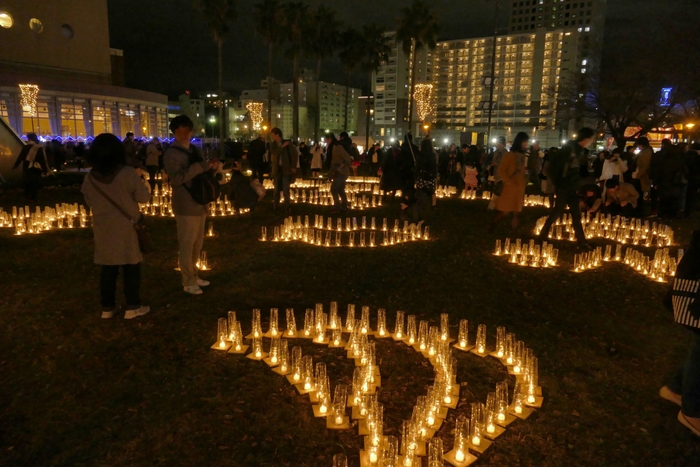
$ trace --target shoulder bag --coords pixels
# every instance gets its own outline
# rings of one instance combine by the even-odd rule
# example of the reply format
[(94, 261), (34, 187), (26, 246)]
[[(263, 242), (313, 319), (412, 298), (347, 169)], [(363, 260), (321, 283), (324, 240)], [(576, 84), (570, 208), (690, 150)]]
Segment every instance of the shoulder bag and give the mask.
[(91, 184), (99, 194), (111, 204), (125, 217), (133, 224), (137, 237), (141, 253), (146, 254), (151, 253), (153, 249), (147, 225), (145, 224), (143, 215), (139, 215), (138, 219), (135, 219), (128, 214), (125, 210), (112, 199), (101, 189), (94, 182), (92, 175), (90, 173), (88, 176)]

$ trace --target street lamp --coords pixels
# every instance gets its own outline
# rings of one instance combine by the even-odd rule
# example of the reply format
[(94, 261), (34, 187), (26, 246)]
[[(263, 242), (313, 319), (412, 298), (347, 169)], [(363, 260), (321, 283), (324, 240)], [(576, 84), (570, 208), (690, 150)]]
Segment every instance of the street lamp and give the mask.
[(213, 139), (214, 135), (214, 131), (216, 120), (216, 118), (213, 114), (211, 117), (210, 115), (209, 121), (211, 124), (212, 128), (212, 132), (211, 136)]

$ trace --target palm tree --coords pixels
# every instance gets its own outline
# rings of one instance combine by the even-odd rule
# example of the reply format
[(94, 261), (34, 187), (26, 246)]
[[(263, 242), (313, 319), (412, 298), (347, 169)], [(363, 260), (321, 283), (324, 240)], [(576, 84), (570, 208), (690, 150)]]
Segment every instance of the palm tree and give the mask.
[(350, 76), (352, 72), (357, 66), (361, 64), (364, 58), (364, 52), (363, 37), (361, 33), (355, 29), (351, 28), (341, 33), (340, 40), (342, 47), (339, 53), (339, 57), (346, 73), (344, 129), (347, 132), (348, 124), (349, 88)]
[(293, 140), (297, 141), (299, 134), (299, 87), (300, 65), (301, 54), (303, 50), (303, 38), (308, 19), (308, 6), (300, 2), (293, 2), (283, 5), (284, 13), (286, 18), (287, 26), (284, 30), (286, 35), (285, 39), (289, 46), (287, 53), (291, 56), (293, 63), (292, 106), (293, 104)]
[(314, 140), (318, 142), (320, 129), (320, 119), (321, 105), (320, 92), (321, 70), (322, 60), (332, 55), (337, 47), (337, 33), (340, 23), (336, 18), (336, 12), (321, 4), (312, 14), (309, 20), (310, 26), (306, 35), (305, 33), (305, 51), (311, 56), (316, 58), (316, 88), (315, 92), (316, 96), (317, 104), (314, 126)]
[(402, 16), (397, 31), (396, 39), (402, 44), (403, 52), (412, 58), (412, 66), (411, 83), (409, 97), (409, 131), (411, 131), (413, 126), (413, 119), (414, 99), (413, 95), (415, 87), (417, 62), (417, 53), (424, 49), (435, 50), (437, 43), (437, 38), (440, 27), (436, 16), (427, 3), (422, 0), (414, 0), (411, 6), (402, 8), (401, 13)]
[(223, 64), (222, 47), (225, 38), (231, 30), (231, 25), (237, 16), (235, 5), (236, 0), (195, 0), (195, 4), (201, 10), (217, 44), (218, 50), (218, 88), (219, 110), (219, 135), (220, 139), (219, 150), (223, 154), (223, 142), (226, 137), (226, 128), (224, 116), (224, 108), (225, 102), (223, 88)]
[(260, 3), (256, 4), (254, 8), (255, 26), (256, 33), (262, 36), (264, 42), (268, 47), (268, 75), (267, 82), (268, 94), (267, 98), (268, 102), (268, 124), (272, 125), (272, 86), (273, 64), (273, 57), (274, 47), (278, 45), (281, 41), (281, 34), (283, 29), (284, 17), (282, 14), (281, 5), (279, 0), (264, 0)]
[[(369, 90), (371, 95), (372, 85), (372, 79), (373, 75), (383, 63), (387, 61), (391, 50), (390, 39), (386, 34), (385, 28), (374, 23), (364, 25), (362, 33), (364, 37), (364, 58), (361, 67), (364, 72), (368, 73), (369, 77)], [(368, 95), (366, 110), (366, 139), (365, 148), (368, 149), (369, 143), (369, 130), (370, 114), (369, 97)]]

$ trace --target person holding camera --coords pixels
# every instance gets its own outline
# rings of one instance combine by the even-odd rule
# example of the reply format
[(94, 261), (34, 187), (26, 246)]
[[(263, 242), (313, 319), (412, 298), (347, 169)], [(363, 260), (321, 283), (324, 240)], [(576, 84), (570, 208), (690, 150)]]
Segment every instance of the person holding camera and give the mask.
[(622, 148), (615, 148), (611, 154), (605, 153), (605, 159), (602, 168), (602, 172), (599, 178), (600, 181), (606, 181), (615, 178), (621, 181), (624, 174), (628, 168), (627, 162), (622, 159)]
[(191, 192), (192, 182), (195, 177), (218, 167), (218, 160), (203, 160), (197, 148), (190, 144), (192, 136), (193, 123), (191, 119), (185, 115), (179, 115), (172, 120), (169, 127), (174, 136), (175, 140), (165, 153), (164, 158), (165, 167), (172, 189), (172, 208), (176, 218), (179, 253), (179, 262), (182, 278), (182, 284), (185, 292), (194, 295), (203, 294), (201, 287), (208, 286), (210, 282), (199, 278), (197, 266), (203, 244), (207, 208), (206, 204), (195, 201)]

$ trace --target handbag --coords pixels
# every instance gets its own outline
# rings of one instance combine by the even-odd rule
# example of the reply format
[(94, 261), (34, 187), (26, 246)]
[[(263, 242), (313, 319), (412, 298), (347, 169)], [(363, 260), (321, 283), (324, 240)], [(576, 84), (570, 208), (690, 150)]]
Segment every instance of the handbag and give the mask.
[(498, 180), (493, 186), (492, 193), (497, 196), (499, 196), (503, 193), (504, 184), (503, 180)]
[(700, 329), (700, 302), (696, 303), (697, 296), (700, 289), (700, 280), (683, 279), (676, 277), (673, 283), (672, 289), (670, 293), (675, 322), (679, 324), (693, 328)]
[(138, 219), (133, 218), (101, 189), (94, 182), (91, 174), (88, 175), (90, 182), (97, 192), (109, 202), (125, 217), (133, 224), (137, 236), (140, 252), (146, 254), (153, 252), (153, 249), (147, 224), (145, 224), (143, 215), (139, 215)]

